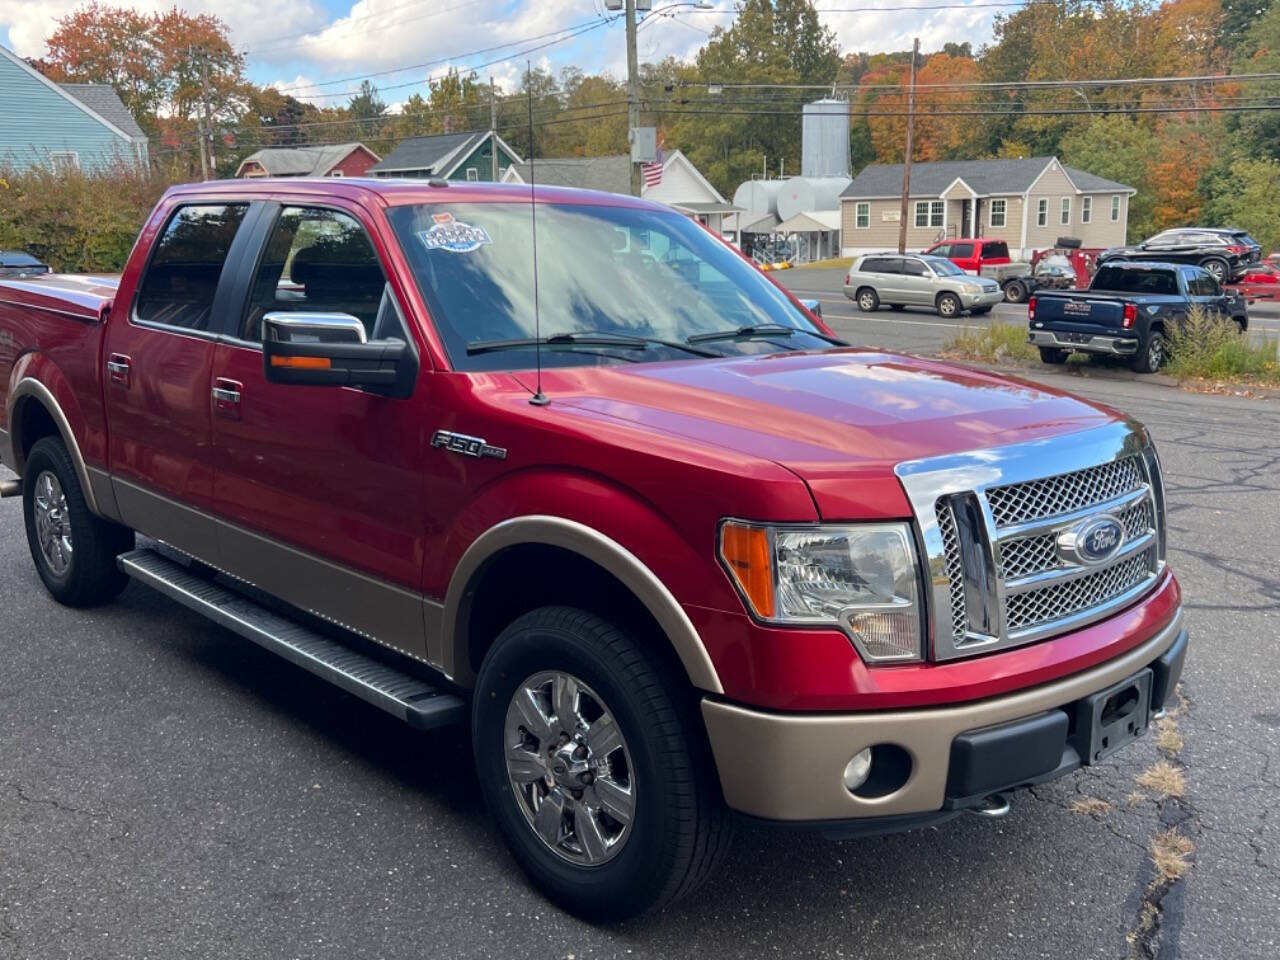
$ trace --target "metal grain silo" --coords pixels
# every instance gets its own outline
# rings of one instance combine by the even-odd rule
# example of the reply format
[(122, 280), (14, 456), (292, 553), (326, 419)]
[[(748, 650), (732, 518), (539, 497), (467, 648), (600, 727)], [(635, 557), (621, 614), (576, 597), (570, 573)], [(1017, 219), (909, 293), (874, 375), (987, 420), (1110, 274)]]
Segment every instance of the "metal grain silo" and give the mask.
[(823, 99), (804, 105), (803, 110), (802, 135), (802, 163), (801, 174), (805, 177), (848, 177), (850, 173), (849, 140), (849, 104), (846, 100)]

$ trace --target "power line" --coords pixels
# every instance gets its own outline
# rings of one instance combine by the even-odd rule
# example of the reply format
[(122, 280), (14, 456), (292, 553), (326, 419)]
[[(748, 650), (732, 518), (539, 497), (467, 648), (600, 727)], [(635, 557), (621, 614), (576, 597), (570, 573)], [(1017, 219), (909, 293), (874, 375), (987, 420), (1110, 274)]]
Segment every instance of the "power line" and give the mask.
[[(1280, 73), (1250, 73), (1246, 74), (1233, 74), (1097, 79), (1067, 79), (1047, 80), (962, 82), (918, 84), (917, 89), (1026, 89), (1064, 87), (1085, 87), (1190, 83), (1207, 83), (1273, 81), (1280, 78)], [(777, 89), (830, 91), (835, 90), (859, 91), (883, 89), (902, 90), (901, 84), (831, 84), (742, 83), (711, 81), (691, 81), (681, 85), (691, 87), (720, 87), (724, 89)]]
[[(1095, 116), (1108, 113), (1225, 113), (1261, 111), (1265, 112), (1280, 111), (1280, 100), (1272, 104), (1227, 106), (1201, 105), (1157, 107), (1124, 107), (1116, 109), (1101, 107), (1092, 110), (1081, 108), (1068, 109), (1000, 110), (996, 111), (972, 110), (939, 111), (928, 114), (933, 117), (991, 116), (995, 117), (1066, 116), (1072, 115)], [(799, 115), (793, 110), (778, 111), (721, 109), (709, 110), (699, 110), (656, 108), (650, 112), (684, 115), (727, 116), (778, 116), (800, 119)], [(907, 117), (907, 110), (896, 111), (875, 111), (859, 112), (858, 117)]]

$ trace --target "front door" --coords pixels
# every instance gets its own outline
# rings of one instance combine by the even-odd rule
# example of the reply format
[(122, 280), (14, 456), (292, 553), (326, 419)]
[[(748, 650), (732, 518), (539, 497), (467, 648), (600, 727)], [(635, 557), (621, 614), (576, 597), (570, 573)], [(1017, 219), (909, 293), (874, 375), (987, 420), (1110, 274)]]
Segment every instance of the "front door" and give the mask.
[(268, 312), (350, 314), (362, 322), (370, 339), (399, 337), (415, 343), (358, 209), (285, 204), (264, 214), (265, 242), (247, 294), (247, 305), (232, 336), (217, 346), (213, 362), (215, 479), (213, 497), (223, 564), (226, 568), (275, 595), (403, 651), (425, 657), (421, 587), (426, 529), (423, 470), (428, 438), (421, 432), (432, 376), (421, 375), (412, 399), (393, 399), (355, 388), (269, 384), (263, 373), (261, 318)]
[(109, 463), (115, 497), (124, 523), (148, 535), (165, 540), (210, 562), (217, 562), (210, 513), (213, 497), (213, 456), (211, 428), (210, 379), (218, 317), (229, 308), (228, 285), (221, 282), (226, 262), (238, 259), (249, 203), (193, 202), (170, 209), (134, 291), (123, 289), (108, 325), (102, 357), (109, 439)]

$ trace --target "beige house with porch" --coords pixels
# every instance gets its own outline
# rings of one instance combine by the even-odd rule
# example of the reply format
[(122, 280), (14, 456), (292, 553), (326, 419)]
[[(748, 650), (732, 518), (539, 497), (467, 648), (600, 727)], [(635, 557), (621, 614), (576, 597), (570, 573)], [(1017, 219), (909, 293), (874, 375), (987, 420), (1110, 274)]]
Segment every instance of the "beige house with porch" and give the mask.
[[(1053, 246), (1059, 237), (1076, 237), (1085, 248), (1118, 246), (1126, 243), (1128, 207), (1134, 188), (1062, 164), (1055, 156), (977, 161), (948, 161), (913, 164), (908, 205), (907, 248), (920, 250), (942, 239), (982, 236), (1006, 241), (1014, 258), (1028, 258), (1033, 251)], [(841, 195), (842, 252), (845, 256), (896, 248), (899, 235), (902, 165), (876, 165), (865, 167)]]

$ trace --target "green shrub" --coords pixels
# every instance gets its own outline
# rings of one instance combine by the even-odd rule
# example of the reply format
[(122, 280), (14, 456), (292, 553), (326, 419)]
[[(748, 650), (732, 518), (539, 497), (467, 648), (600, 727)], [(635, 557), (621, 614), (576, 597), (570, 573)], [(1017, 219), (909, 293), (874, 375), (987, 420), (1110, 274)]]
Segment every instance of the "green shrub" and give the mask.
[(1170, 358), (1165, 371), (1176, 377), (1219, 380), (1242, 380), (1266, 383), (1280, 383), (1280, 366), (1277, 362), (1277, 344), (1272, 340), (1256, 345), (1233, 323), (1226, 322), (1198, 308), (1193, 308), (1186, 321), (1168, 330)]
[(1038, 358), (1038, 352), (1029, 342), (1026, 324), (993, 323), (988, 326), (966, 327), (955, 337), (944, 345), (943, 355), (982, 362), (995, 363), (1005, 361), (1030, 361)]
[(162, 178), (125, 169), (95, 176), (76, 171), (56, 172), (41, 168), (13, 173), (0, 173), (0, 249), (21, 250), (33, 255), (60, 272), (117, 272), (122, 269), (142, 224), (167, 184)]

